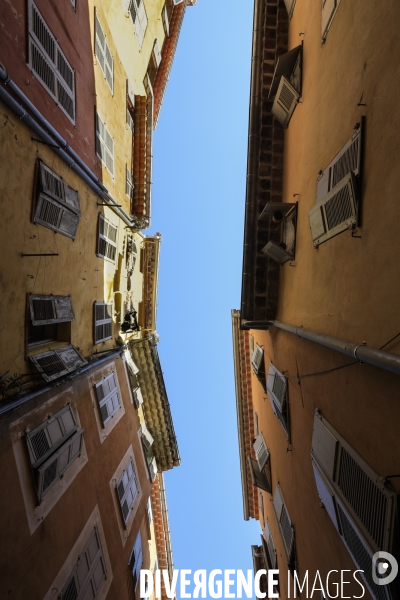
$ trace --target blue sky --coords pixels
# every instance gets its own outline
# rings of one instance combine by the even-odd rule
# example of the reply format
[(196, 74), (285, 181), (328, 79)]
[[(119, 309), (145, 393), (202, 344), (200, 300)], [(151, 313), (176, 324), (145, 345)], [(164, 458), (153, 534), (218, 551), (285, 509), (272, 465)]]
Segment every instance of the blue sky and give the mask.
[(260, 541), (258, 522), (245, 522), (243, 516), (236, 419), (230, 310), (239, 307), (240, 297), (245, 192), (253, 1), (233, 2), (229, 0), (199, 0), (197, 5), (187, 9), (171, 75), (154, 138), (152, 233), (159, 230), (163, 236), (161, 251), (157, 327), (161, 338), (159, 350), (182, 460), (182, 466), (166, 474), (167, 495), (171, 526), (175, 569), (252, 569), (250, 545)]

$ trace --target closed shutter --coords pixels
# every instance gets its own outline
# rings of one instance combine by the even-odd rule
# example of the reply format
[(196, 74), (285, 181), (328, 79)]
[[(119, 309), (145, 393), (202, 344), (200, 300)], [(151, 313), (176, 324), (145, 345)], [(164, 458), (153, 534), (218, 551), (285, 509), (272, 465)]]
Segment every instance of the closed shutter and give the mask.
[(72, 304), (70, 296), (37, 295), (29, 294), (29, 307), (32, 324), (36, 326), (41, 325), (62, 322), (67, 322), (75, 320)]
[(252, 355), (251, 362), (253, 368), (256, 374), (260, 371), (263, 370), (263, 364), (264, 352), (262, 348), (261, 348), (257, 343)]
[(112, 318), (113, 304), (101, 302), (102, 303), (94, 303), (94, 343), (96, 344), (107, 340), (112, 338)]
[(119, 396), (116, 380), (116, 374), (113, 372), (96, 385), (96, 391), (101, 416), (104, 427), (107, 423), (121, 406)]
[(293, 13), (296, 0), (284, 0), (285, 4), (289, 16), (289, 20), (291, 18)]
[(273, 506), (284, 545), (288, 562), (290, 562), (292, 556), (294, 541), (294, 533), (289, 514), (287, 510), (279, 484), (277, 483), (273, 500)]
[(62, 51), (56, 39), (51, 32), (33, 0), (28, 0), (28, 9), (29, 47), (29, 66), (45, 88), (57, 103), (59, 107), (70, 120), (75, 124), (75, 74), (68, 61)]
[(29, 358), (36, 368), (42, 375), (46, 381), (51, 381), (77, 369), (81, 366), (87, 364), (87, 362), (73, 345), (69, 345), (67, 346), (56, 350), (30, 356)]
[(131, 512), (138, 493), (137, 481), (132, 459), (129, 459), (128, 463), (121, 476), (117, 484), (117, 491), (123, 517), (126, 524)]
[(272, 113), (281, 125), (286, 128), (297, 104), (299, 97), (298, 93), (284, 76), (282, 76), (271, 111)]
[(361, 156), (363, 128), (363, 121), (362, 119), (359, 129), (353, 134), (351, 138), (341, 149), (324, 170), (317, 182), (316, 202), (318, 203), (325, 199), (325, 196), (351, 172), (359, 179), (361, 172)]
[(262, 247), (262, 252), (279, 264), (283, 264), (288, 261), (294, 258), (293, 256), (283, 248), (274, 242), (273, 241), (269, 241), (266, 246)]
[(128, 197), (132, 200), (133, 198), (133, 193), (134, 185), (133, 178), (132, 174), (128, 168), (127, 164), (126, 166), (126, 183), (125, 192)]
[(35, 470), (39, 501), (42, 501), (45, 495), (52, 486), (65, 472), (71, 465), (81, 454), (83, 435), (83, 429), (81, 429), (74, 434), (53, 454)]
[(136, 589), (136, 586), (139, 579), (139, 574), (143, 563), (142, 544), (140, 531), (139, 531), (136, 538), (132, 552), (129, 562), (129, 566), (131, 567), (133, 577), (134, 589)]
[(53, 450), (58, 447), (73, 433), (78, 429), (77, 424), (70, 405), (67, 405), (47, 420), (27, 434), (27, 440), (30, 452), (32, 464), (45, 460)]
[(138, 40), (140, 48), (142, 45), (148, 22), (143, 0), (137, 0), (138, 10), (138, 20), (140, 24), (140, 32)]
[(355, 181), (353, 173), (351, 172), (323, 198), (323, 200), (309, 211), (308, 215), (312, 239), (315, 247), (348, 229), (354, 228), (357, 224), (357, 207)]
[(77, 229), (81, 215), (80, 211), (79, 198), (78, 193), (69, 186), (58, 176), (40, 161), (40, 187), (38, 191), (33, 221), (73, 239), (75, 239)]
[(260, 471), (262, 471), (269, 458), (269, 452), (264, 439), (262, 432), (260, 432), (253, 445), (254, 450), (259, 467)]
[(114, 175), (114, 140), (108, 131), (104, 123), (98, 113), (96, 111), (96, 152), (97, 154), (111, 174)]
[(98, 250), (97, 254), (102, 257), (114, 262), (115, 260), (117, 249), (116, 240), (117, 242), (117, 234), (118, 230), (116, 226), (112, 225), (108, 220), (103, 217), (103, 215), (99, 214), (99, 225)]
[(95, 55), (98, 60), (98, 62), (112, 94), (113, 92), (113, 84), (114, 66), (113, 57), (107, 43), (105, 34), (98, 17), (97, 12), (95, 12)]
[(321, 33), (322, 35), (322, 42), (324, 42), (326, 38), (327, 34), (335, 12), (337, 7), (337, 0), (322, 0), (322, 19), (321, 23), (322, 29)]
[(269, 564), (268, 567), (272, 569), (276, 569), (277, 560), (277, 556), (275, 546), (272, 535), (269, 522), (267, 517), (265, 522), (264, 533), (264, 539), (265, 539), (268, 551)]
[(154, 58), (157, 68), (159, 67), (161, 62), (162, 58), (158, 43), (158, 42), (157, 38), (154, 43), (153, 50), (153, 54)]
[(99, 598), (102, 587), (107, 576), (106, 566), (97, 527), (95, 527), (71, 574), (59, 597), (63, 600), (95, 600)]

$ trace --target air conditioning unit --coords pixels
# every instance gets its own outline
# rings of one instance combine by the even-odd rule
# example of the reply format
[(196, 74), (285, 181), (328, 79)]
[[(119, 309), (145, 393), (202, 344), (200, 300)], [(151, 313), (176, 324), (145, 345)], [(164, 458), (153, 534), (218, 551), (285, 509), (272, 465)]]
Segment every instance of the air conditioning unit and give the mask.
[(273, 241), (269, 241), (266, 246), (262, 248), (262, 252), (272, 259), (280, 264), (283, 264), (288, 261), (293, 259), (293, 256), (283, 248), (274, 242)]

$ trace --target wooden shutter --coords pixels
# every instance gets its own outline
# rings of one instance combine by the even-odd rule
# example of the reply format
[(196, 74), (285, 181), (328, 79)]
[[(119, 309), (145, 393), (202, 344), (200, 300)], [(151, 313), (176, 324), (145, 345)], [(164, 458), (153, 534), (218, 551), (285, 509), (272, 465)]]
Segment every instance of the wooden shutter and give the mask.
[(137, 481), (132, 459), (130, 458), (127, 465), (122, 474), (117, 484), (117, 489), (118, 497), (125, 524), (126, 523), (130, 515), (136, 498), (138, 494), (138, 490)]
[(70, 405), (67, 405), (33, 430), (27, 433), (27, 440), (32, 464), (43, 461), (73, 433), (78, 429), (75, 418)]
[(357, 207), (355, 182), (353, 173), (351, 172), (323, 198), (323, 200), (309, 211), (308, 216), (312, 239), (315, 247), (348, 229), (354, 228), (357, 224)]
[(149, 496), (147, 503), (147, 512), (149, 524), (151, 524), (153, 520), (153, 515), (152, 508), (151, 499)]
[(66, 440), (57, 451), (53, 454), (35, 470), (36, 474), (37, 489), (39, 501), (42, 501), (45, 495), (52, 486), (65, 472), (71, 465), (81, 454), (83, 435), (83, 429), (81, 429)]
[(107, 340), (112, 338), (112, 320), (113, 304), (109, 303), (99, 302), (101, 303), (94, 302), (94, 343), (96, 344)]
[(273, 500), (273, 506), (284, 545), (288, 562), (290, 562), (293, 550), (294, 538), (294, 533), (289, 514), (287, 510), (279, 484), (277, 483)]
[(87, 364), (87, 362), (73, 345), (68, 345), (66, 347), (47, 352), (29, 356), (29, 358), (36, 368), (42, 375), (46, 381), (51, 381), (77, 369), (81, 366)]
[(57, 69), (56, 73), (57, 77), (57, 97), (60, 109), (67, 115), (74, 124), (75, 120), (75, 73), (58, 45), (57, 46)]
[(268, 551), (269, 564), (268, 567), (272, 569), (276, 569), (277, 556), (275, 547), (271, 531), (269, 522), (267, 517), (265, 522), (264, 531), (264, 539), (265, 539)]
[(139, 42), (139, 47), (141, 48), (143, 41), (148, 22), (143, 0), (137, 0), (138, 10), (138, 20), (140, 24), (140, 30), (138, 42)]
[(253, 368), (256, 374), (262, 369), (263, 364), (264, 352), (263, 350), (257, 343), (252, 355), (251, 362)]
[(296, 0), (284, 0), (286, 8), (288, 13), (289, 19), (291, 19), (293, 13)]
[(136, 589), (136, 586), (139, 579), (139, 574), (143, 563), (142, 544), (140, 531), (139, 531), (136, 538), (130, 559), (129, 564), (131, 568), (134, 582), (134, 589)]
[(327, 34), (335, 12), (337, 7), (337, 0), (322, 0), (322, 19), (321, 23), (322, 29), (321, 33), (322, 35), (322, 42), (324, 42), (326, 38)]
[(267, 381), (267, 390), (275, 403), (281, 411), (282, 410), (286, 399), (286, 390), (287, 384), (286, 379), (271, 362), (270, 365)]
[(100, 214), (99, 215), (99, 222), (98, 227), (99, 231), (98, 244), (98, 250), (97, 254), (102, 257), (108, 259), (113, 262), (115, 262), (115, 260), (117, 249), (116, 240), (117, 242), (117, 235), (118, 229)]
[(29, 301), (30, 315), (33, 326), (62, 322), (68, 322), (75, 319), (70, 296), (37, 295), (29, 294)]
[(127, 164), (126, 166), (126, 180), (125, 193), (132, 201), (133, 197), (134, 183), (132, 174), (128, 168)]
[(248, 455), (247, 457), (252, 483), (255, 486), (266, 491), (271, 494), (272, 490), (270, 482), (264, 469), (262, 472), (259, 468), (258, 462)]
[(149, 451), (154, 441), (154, 439), (144, 423), (142, 423), (141, 428), (141, 436), (142, 442), (145, 448)]
[(111, 91), (112, 94), (113, 92), (113, 86), (114, 64), (114, 60), (108, 45), (106, 41), (105, 56), (105, 77), (108, 85)]
[(102, 27), (96, 11), (95, 14), (95, 54), (103, 74), (112, 93), (113, 93), (114, 60), (107, 42), (106, 40), (106, 36)]
[(142, 405), (144, 400), (142, 394), (140, 387), (136, 387), (138, 388), (132, 392), (133, 396), (135, 407), (138, 408)]
[(158, 472), (156, 460), (154, 456), (148, 464), (149, 471), (150, 477), (151, 482), (153, 483), (157, 475), (157, 470)]
[(363, 129), (363, 122), (362, 120), (359, 129), (353, 134), (351, 138), (341, 149), (335, 156), (322, 173), (317, 182), (316, 203), (321, 202), (329, 192), (351, 172), (358, 178), (361, 171), (361, 152)]
[(274, 242), (270, 241), (262, 248), (262, 252), (279, 264), (283, 264), (289, 260), (293, 259), (293, 256), (283, 248)]
[(298, 93), (284, 76), (282, 76), (273, 105), (271, 112), (282, 126), (286, 128), (297, 104), (299, 97)]
[(336, 529), (339, 531), (339, 527), (337, 517), (334, 493), (327, 483), (321, 472), (313, 460), (313, 469), (318, 495), (320, 499), (322, 504), (326, 510)]
[(254, 450), (260, 471), (262, 471), (269, 458), (269, 452), (264, 439), (262, 432), (260, 432), (257, 437), (253, 445)]
[(98, 113), (96, 111), (96, 152), (101, 159), (103, 163), (112, 175), (114, 175), (114, 141), (112, 137), (108, 131), (104, 123)]
[(78, 560), (68, 580), (61, 593), (60, 599), (64, 600), (95, 600), (99, 598), (102, 587), (107, 576), (106, 566), (97, 527), (95, 527), (84, 549), (78, 558)]
[(169, 25), (169, 21), (168, 12), (166, 4), (165, 4), (162, 10), (162, 19), (165, 35), (167, 37), (169, 37), (170, 30)]
[(101, 416), (104, 427), (107, 423), (121, 406), (116, 381), (116, 373), (114, 372), (96, 384), (96, 392)]
[(153, 54), (154, 58), (157, 68), (159, 67), (161, 62), (162, 58), (158, 43), (158, 42), (157, 38), (154, 43), (153, 50)]

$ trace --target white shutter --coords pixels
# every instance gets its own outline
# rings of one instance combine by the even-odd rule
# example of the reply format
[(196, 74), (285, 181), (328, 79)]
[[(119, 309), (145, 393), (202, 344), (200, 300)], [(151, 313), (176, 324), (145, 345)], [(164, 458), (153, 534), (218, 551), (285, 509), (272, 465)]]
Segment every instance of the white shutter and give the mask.
[(140, 387), (138, 387), (133, 393), (134, 400), (136, 408), (138, 408), (142, 405), (144, 400), (143, 397)]
[(114, 175), (114, 140), (108, 131), (104, 123), (98, 113), (96, 111), (96, 152), (97, 154), (111, 174)]
[(322, 0), (322, 18), (321, 25), (322, 29), (321, 33), (322, 37), (322, 42), (324, 42), (327, 35), (328, 30), (332, 21), (335, 11), (337, 7), (337, 0)]
[(114, 61), (114, 60), (106, 40), (106, 36), (102, 27), (96, 11), (95, 16), (95, 55), (98, 60), (98, 63), (101, 69), (112, 94), (113, 92)]
[(136, 589), (136, 586), (139, 579), (139, 574), (143, 563), (142, 544), (140, 531), (139, 531), (136, 538), (134, 545), (129, 563), (131, 567), (134, 581), (134, 589)]
[(256, 347), (254, 349), (251, 359), (251, 363), (254, 370), (256, 374), (262, 369), (263, 363), (264, 352), (262, 348), (257, 344), (256, 343)]
[(176, 5), (177, 5), (183, 2), (183, 0), (173, 0), (173, 4)]
[(281, 515), (284, 502), (279, 483), (276, 486), (275, 493), (273, 497), (273, 506), (278, 522), (280, 522)]
[(151, 482), (153, 483), (156, 477), (157, 473), (157, 466), (156, 459), (153, 457), (151, 461), (150, 461), (148, 465), (150, 477)]
[(255, 441), (253, 445), (254, 450), (260, 471), (262, 471), (268, 460), (269, 456), (269, 452), (264, 439), (262, 432), (260, 432)]
[(59, 446), (72, 433), (77, 430), (77, 424), (70, 405), (67, 405), (47, 420), (31, 431), (27, 433), (27, 441), (30, 452), (32, 465), (42, 460), (51, 452), (54, 451), (54, 447)]
[(270, 561), (270, 568), (275, 569), (277, 561), (277, 556), (275, 546), (270, 528), (268, 517), (265, 522), (264, 533), (264, 538), (266, 542), (268, 550)]
[(140, 23), (140, 38), (139, 47), (143, 46), (142, 45), (146, 30), (148, 21), (144, 5), (144, 0), (137, 0), (138, 8), (138, 19)]
[(154, 43), (153, 50), (154, 59), (158, 69), (158, 66), (159, 68), (162, 58), (161, 53), (158, 44), (158, 40), (156, 39)]
[(289, 19), (291, 19), (293, 13), (296, 0), (284, 0), (286, 8), (288, 13)]
[(106, 566), (97, 527), (95, 527), (85, 547), (79, 556), (75, 566), (59, 596), (63, 600), (97, 600), (107, 576)]
[(122, 474), (117, 484), (117, 491), (122, 513), (125, 523), (126, 523), (131, 513), (135, 501), (138, 494), (138, 490), (136, 474), (134, 468), (132, 459), (130, 458), (127, 465)]
[(323, 198), (321, 202), (311, 209), (308, 214), (311, 233), (314, 246), (315, 247), (348, 229), (354, 228), (357, 223), (357, 208), (355, 182), (353, 173), (351, 172)]
[(134, 187), (133, 178), (132, 174), (128, 168), (127, 164), (126, 166), (126, 181), (125, 192), (128, 197), (132, 200)]
[(144, 423), (142, 423), (141, 428), (141, 436), (142, 442), (145, 448), (149, 451), (154, 441), (154, 439)]
[(282, 126), (286, 128), (297, 104), (299, 97), (298, 93), (283, 75), (280, 81), (271, 112)]
[(31, 320), (33, 325), (39, 325), (71, 321), (75, 319), (70, 296), (37, 295), (29, 294), (29, 303)]
[(247, 459), (253, 485), (257, 487), (266, 491), (271, 494), (272, 492), (270, 481), (271, 477), (270, 468), (267, 476), (265, 467), (262, 471), (259, 468), (258, 462), (249, 455), (248, 454)]
[(289, 260), (293, 259), (293, 256), (283, 248), (274, 242), (273, 241), (269, 241), (266, 246), (262, 248), (262, 252), (279, 264), (283, 264)]
[(281, 411), (283, 409), (286, 398), (286, 390), (287, 384), (286, 379), (271, 362), (270, 365), (267, 381), (267, 390), (278, 407)]
[(120, 407), (121, 406), (116, 380), (116, 373), (114, 372), (96, 384), (96, 392), (101, 416), (103, 423), (103, 427), (109, 421)]
[(164, 28), (165, 36), (168, 37), (169, 37), (170, 30), (169, 27), (169, 21), (168, 12), (166, 4), (165, 4), (162, 10), (162, 19)]
[(133, 108), (134, 108), (135, 104), (135, 96), (133, 86), (129, 80), (128, 78), (127, 80), (127, 95), (131, 103)]
[(94, 305), (94, 340), (95, 344), (105, 341), (112, 338), (112, 309), (113, 305), (112, 303), (96, 302)]
[(46, 381), (51, 381), (60, 377), (88, 363), (87, 362), (73, 345), (70, 345), (56, 350), (30, 356), (29, 358), (36, 368), (42, 375)]
[(290, 562), (292, 554), (294, 542), (294, 533), (289, 514), (287, 510), (279, 484), (277, 483), (273, 500), (273, 506), (284, 545), (288, 562)]
[(116, 240), (117, 242), (117, 233), (118, 229), (113, 225), (99, 213), (98, 251), (97, 254), (102, 257), (111, 260), (109, 261), (115, 262), (115, 260), (117, 249)]

